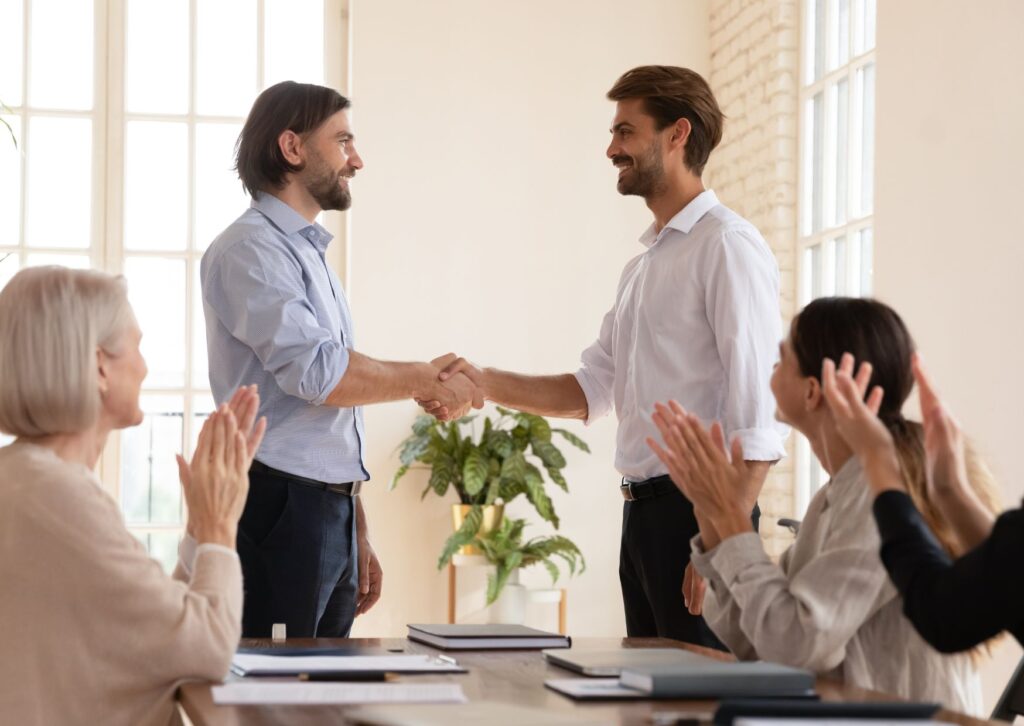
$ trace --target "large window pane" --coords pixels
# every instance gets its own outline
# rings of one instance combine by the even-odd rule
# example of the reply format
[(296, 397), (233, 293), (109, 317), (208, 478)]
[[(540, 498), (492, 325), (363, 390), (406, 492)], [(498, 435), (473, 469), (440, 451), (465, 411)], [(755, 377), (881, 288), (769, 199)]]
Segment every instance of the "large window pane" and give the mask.
[(849, 58), (850, 14), (849, 0), (829, 0), (828, 7), (828, 48), (827, 55), (828, 59), (827, 68), (831, 71), (848, 62)]
[(185, 310), (185, 260), (136, 257), (127, 257), (125, 264), (125, 273), (128, 280), (129, 297), (143, 334), (141, 348), (149, 369), (149, 374), (145, 382), (146, 388), (183, 387), (185, 377)]
[(862, 216), (872, 213), (873, 207), (874, 171), (875, 101), (875, 67), (872, 62), (856, 72), (856, 91), (858, 102), (857, 122), (860, 130), (860, 154), (856, 162), (858, 169), (857, 177), (859, 181), (857, 188), (857, 215)]
[[(21, 233), (20, 225), (21, 221), (21, 155), (6, 127), (0, 124), (0, 221), (0, 246), (19, 244)], [(15, 138), (21, 138), (20, 118), (14, 116), (0, 116), (10, 126)]]
[(84, 110), (93, 108), (94, 80), (94, 3), (90, 0), (32, 0), (30, 24), (30, 47), (29, 102), (36, 108)]
[(824, 95), (820, 93), (807, 101), (804, 114), (804, 198), (803, 202), (804, 214), (803, 234), (810, 234), (821, 229), (823, 224), (824, 138)]
[(172, 573), (177, 563), (177, 549), (181, 534), (178, 530), (160, 531), (147, 532), (133, 532), (153, 559), (157, 561), (168, 574)]
[(833, 276), (833, 294), (842, 296), (849, 294), (847, 287), (847, 250), (845, 237), (840, 237), (834, 238), (832, 247), (834, 275)]
[(804, 72), (805, 84), (809, 84), (821, 78), (824, 72), (826, 57), (826, 0), (806, 0), (805, 11), (805, 39)]
[(139, 112), (184, 114), (188, 112), (189, 96), (189, 0), (129, 0), (126, 9), (125, 107), (128, 112)]
[(854, 55), (860, 55), (874, 48), (876, 42), (875, 38), (876, 30), (876, 0), (854, 0), (853, 22), (854, 48)]
[(19, 254), (15, 251), (0, 251), (0, 290), (2, 290), (10, 280), (18, 271), (20, 267)]
[(26, 266), (58, 265), (75, 269), (86, 269), (90, 268), (90, 259), (88, 255), (61, 254), (52, 253), (31, 253), (26, 257)]
[(43, 117), (31, 117), (25, 145), (27, 165), (27, 189), (26, 242), (32, 246), (67, 248), (88, 248), (91, 237), (92, 194), (92, 123), (90, 119)]
[(832, 193), (828, 206), (828, 226), (837, 226), (845, 223), (847, 216), (847, 203), (849, 192), (848, 180), (849, 176), (849, 82), (845, 78), (829, 88), (828, 98), (829, 102), (829, 152), (832, 159), (833, 177), (830, 184)]
[[(323, 22), (324, 18), (323, 0), (265, 0), (265, 85), (269, 86), (281, 81), (290, 80), (307, 83), (324, 84)], [(302, 38), (301, 42), (296, 42), (296, 38)]]
[(194, 452), (198, 437), (205, 422), (216, 408), (215, 403), (211, 395), (207, 394), (198, 395), (193, 398), (192, 424), (189, 448), (189, 456)]
[(22, 105), (23, 46), (23, 0), (0, 0), (0, 101), (10, 107)]
[(146, 395), (139, 401), (146, 416), (141, 425), (124, 430), (121, 435), (121, 503), (128, 525), (149, 523), (176, 524), (183, 521), (183, 505), (175, 455), (183, 450), (183, 399), (179, 396), (162, 396)]
[[(257, 64), (256, 3), (251, 0), (205, 0), (197, 4), (197, 80), (196, 97), (198, 114), (245, 116), (257, 94)], [(299, 35), (293, 41), (299, 47), (307, 40)]]
[(188, 209), (188, 129), (186, 123), (129, 121), (126, 132), (125, 223), (125, 248), (135, 250), (181, 250), (186, 248)]
[(202, 302), (202, 292), (200, 282), (200, 266), (197, 261), (193, 266), (193, 307), (192, 328), (193, 332), (192, 349), (192, 387), (197, 388), (205, 388), (209, 386), (208, 363), (205, 318)]
[(203, 251), (225, 228), (248, 208), (249, 200), (233, 167), (234, 163), (234, 145), (241, 130), (241, 124), (223, 124), (201, 123), (196, 125), (196, 155), (195, 170), (196, 196), (195, 247)]
[(866, 228), (861, 231), (859, 236), (860, 268), (860, 293), (863, 297), (872, 295), (873, 287), (873, 230), (870, 228)]

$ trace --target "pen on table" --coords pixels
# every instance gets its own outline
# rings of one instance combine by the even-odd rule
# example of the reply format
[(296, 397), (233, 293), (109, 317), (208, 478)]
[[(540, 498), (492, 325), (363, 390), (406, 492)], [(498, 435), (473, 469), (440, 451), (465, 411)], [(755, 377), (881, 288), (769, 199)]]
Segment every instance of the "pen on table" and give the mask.
[(392, 674), (381, 671), (316, 671), (309, 673), (302, 673), (298, 675), (299, 680), (311, 682), (324, 681), (378, 682), (382, 682), (392, 680)]

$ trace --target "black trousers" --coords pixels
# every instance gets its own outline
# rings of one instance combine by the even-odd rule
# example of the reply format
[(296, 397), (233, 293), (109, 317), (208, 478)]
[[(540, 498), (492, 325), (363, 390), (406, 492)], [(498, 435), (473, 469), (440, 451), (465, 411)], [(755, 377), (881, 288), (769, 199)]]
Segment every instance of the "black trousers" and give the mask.
[(249, 471), (250, 489), (238, 530), (237, 543), (244, 579), (243, 638), (270, 638), (273, 623), (286, 623), (288, 637), (347, 637), (353, 621), (358, 594), (358, 563), (356, 546), (354, 501), (352, 497), (315, 488), (284, 476)]
[[(682, 594), (683, 575), (690, 560), (690, 541), (699, 531), (691, 503), (676, 488), (651, 498), (624, 502), (619, 574), (625, 611), (628, 637), (665, 637), (723, 650), (727, 650), (710, 629), (702, 617), (691, 615), (685, 607)], [(758, 527), (760, 511), (756, 506), (752, 515), (755, 532)]]

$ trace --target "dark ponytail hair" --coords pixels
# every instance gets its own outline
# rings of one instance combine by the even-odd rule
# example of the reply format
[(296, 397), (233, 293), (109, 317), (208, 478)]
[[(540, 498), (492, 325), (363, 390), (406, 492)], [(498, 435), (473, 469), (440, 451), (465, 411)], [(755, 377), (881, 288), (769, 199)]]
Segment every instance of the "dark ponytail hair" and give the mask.
[[(905, 419), (901, 411), (915, 384), (911, 364), (916, 345), (901, 317), (890, 307), (876, 300), (860, 298), (832, 297), (816, 299), (806, 306), (792, 322), (791, 344), (803, 376), (820, 379), (824, 358), (830, 358), (838, 364), (843, 353), (852, 353), (857, 363), (870, 362), (873, 368), (868, 390), (877, 385), (885, 390), (879, 416), (893, 436), (904, 480), (911, 498), (945, 549), (953, 556), (961, 555), (965, 549), (928, 496), (923, 429), (920, 423)], [(994, 483), (973, 452), (969, 451), (973, 472), (979, 472), (979, 476), (971, 476), (971, 484), (986, 505), (994, 512), (1000, 511)]]

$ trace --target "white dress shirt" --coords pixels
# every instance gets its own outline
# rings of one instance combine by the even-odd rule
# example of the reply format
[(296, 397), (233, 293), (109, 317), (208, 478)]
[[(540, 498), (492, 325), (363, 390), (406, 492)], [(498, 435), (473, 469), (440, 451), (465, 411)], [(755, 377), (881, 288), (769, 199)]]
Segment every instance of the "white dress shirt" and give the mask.
[(713, 191), (706, 190), (695, 198), (658, 233), (653, 225), (639, 238), (646, 251), (629, 261), (622, 272), (614, 307), (605, 315), (597, 341), (583, 352), (576, 377), (589, 403), (587, 424), (615, 408), (619, 422), (615, 464), (624, 477), (635, 482), (667, 473), (645, 442), (648, 436), (661, 440), (651, 418), (655, 403), (675, 399), (706, 423), (721, 421), (727, 436), (741, 439), (746, 460), (773, 461), (782, 458), (788, 428), (775, 420), (775, 403), (769, 383), (782, 335), (778, 266), (766, 242), (753, 225), (720, 203)]

